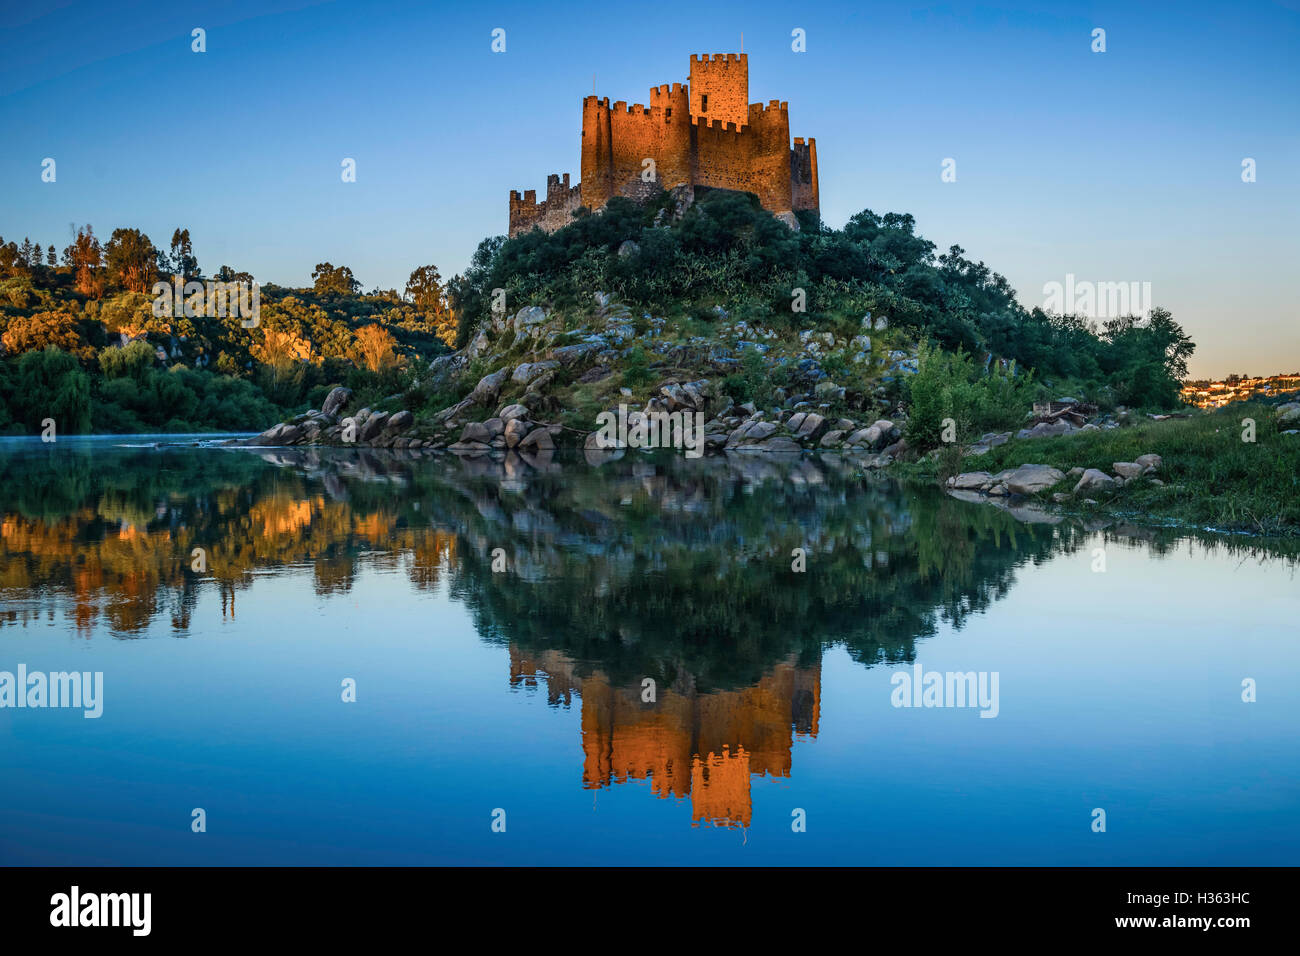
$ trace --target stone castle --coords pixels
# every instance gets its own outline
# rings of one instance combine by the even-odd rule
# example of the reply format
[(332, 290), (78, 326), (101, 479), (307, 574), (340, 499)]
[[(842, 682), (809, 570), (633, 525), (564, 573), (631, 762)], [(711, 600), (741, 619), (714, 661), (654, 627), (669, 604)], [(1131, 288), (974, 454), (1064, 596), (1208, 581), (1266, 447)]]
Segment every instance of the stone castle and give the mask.
[(787, 103), (773, 100), (766, 105), (748, 103), (748, 60), (744, 53), (691, 56), (688, 85), (677, 83), (651, 88), (649, 107), (590, 96), (583, 99), (581, 182), (570, 187), (569, 174), (547, 176), (546, 199), (538, 203), (535, 190), (511, 191), (509, 205), (509, 237), (538, 228), (551, 232), (567, 224), (580, 205), (597, 212), (615, 195), (643, 201), (660, 190), (684, 189), (692, 198), (696, 186), (755, 193), (763, 207), (796, 228), (795, 210), (820, 211), (815, 138), (790, 140)]

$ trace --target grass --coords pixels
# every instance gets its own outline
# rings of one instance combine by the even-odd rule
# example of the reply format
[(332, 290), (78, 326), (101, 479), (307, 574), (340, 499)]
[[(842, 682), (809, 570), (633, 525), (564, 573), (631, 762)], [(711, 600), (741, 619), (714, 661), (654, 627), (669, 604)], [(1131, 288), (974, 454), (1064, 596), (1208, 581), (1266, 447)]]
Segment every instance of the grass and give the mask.
[[(1115, 429), (1083, 432), (1061, 437), (1012, 441), (981, 456), (965, 456), (958, 470), (995, 472), (1028, 463), (1048, 464), (1067, 472), (1071, 467), (1096, 468), (1113, 475), (1113, 464), (1153, 452), (1164, 459), (1158, 475), (1164, 486), (1140, 479), (1105, 497), (1090, 492), (1085, 497), (1098, 498), (1100, 510), (1171, 520), (1185, 524), (1266, 535), (1300, 536), (1300, 435), (1280, 434), (1271, 406), (1243, 402), (1211, 413), (1193, 413), (1192, 418), (1151, 421)], [(938, 465), (932, 460), (909, 467), (914, 477), (937, 475)], [(1255, 421), (1255, 442), (1243, 441), (1243, 418)], [(1063, 482), (1056, 490), (1070, 490)]]

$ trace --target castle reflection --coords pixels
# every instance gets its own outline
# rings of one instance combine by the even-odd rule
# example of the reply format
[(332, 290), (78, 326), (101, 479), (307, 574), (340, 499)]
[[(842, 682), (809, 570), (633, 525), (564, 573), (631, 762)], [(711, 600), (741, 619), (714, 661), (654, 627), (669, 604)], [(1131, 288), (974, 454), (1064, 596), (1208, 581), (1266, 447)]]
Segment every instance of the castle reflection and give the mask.
[(545, 686), (549, 702), (570, 704), (574, 695), (580, 696), (584, 789), (600, 789), (630, 780), (649, 780), (656, 797), (690, 798), (693, 821), (727, 827), (751, 824), (750, 776), (789, 777), (792, 766), (792, 748), (795, 737), (817, 738), (820, 707), (820, 665), (800, 666), (793, 655), (775, 665), (754, 687), (700, 693), (689, 677), (679, 677), (672, 687), (650, 689), (641, 683), (616, 685), (601, 670), (584, 677), (575, 672), (575, 661), (559, 652), (547, 649), (533, 658), (513, 644), (509, 647), (511, 686)]

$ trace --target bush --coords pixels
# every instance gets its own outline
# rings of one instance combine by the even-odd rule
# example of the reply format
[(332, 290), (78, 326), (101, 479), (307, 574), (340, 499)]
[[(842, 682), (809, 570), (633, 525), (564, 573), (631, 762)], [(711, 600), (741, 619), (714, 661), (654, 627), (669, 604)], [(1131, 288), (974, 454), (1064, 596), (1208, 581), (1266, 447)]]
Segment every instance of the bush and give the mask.
[(1009, 429), (1020, 423), (1032, 402), (1034, 391), (1032, 374), (1018, 373), (1013, 365), (1003, 368), (995, 364), (987, 373), (979, 369), (965, 351), (945, 352), (932, 344), (924, 344), (920, 350), (917, 373), (909, 378), (906, 385), (910, 406), (906, 439), (916, 448), (931, 448), (943, 443), (946, 419), (955, 424), (955, 438), (958, 443), (966, 443), (985, 431)]

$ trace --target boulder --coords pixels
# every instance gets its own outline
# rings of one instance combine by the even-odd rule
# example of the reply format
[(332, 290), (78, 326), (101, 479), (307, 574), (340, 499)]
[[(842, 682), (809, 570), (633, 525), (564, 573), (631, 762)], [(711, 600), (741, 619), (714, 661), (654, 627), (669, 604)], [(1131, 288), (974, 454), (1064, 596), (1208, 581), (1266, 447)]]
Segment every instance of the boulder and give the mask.
[(546, 310), (539, 306), (527, 306), (520, 309), (515, 315), (513, 320), (514, 328), (517, 333), (530, 331), (546, 322), (547, 316)]
[(329, 416), (337, 416), (347, 405), (354, 395), (351, 389), (341, 386), (337, 386), (328, 393), (322, 405), (322, 413)]
[(1120, 477), (1126, 479), (1131, 479), (1141, 476), (1145, 470), (1145, 466), (1136, 462), (1116, 462), (1111, 466), (1114, 473)]
[(1083, 472), (1073, 489), (1074, 494), (1087, 490), (1102, 490), (1114, 488), (1116, 484), (1115, 480), (1100, 469), (1090, 468)]
[(515, 448), (528, 433), (529, 429), (529, 424), (521, 418), (512, 418), (505, 423), (504, 437), (507, 448)]
[(803, 441), (817, 441), (827, 428), (827, 422), (823, 416), (814, 412), (807, 413), (795, 434), (796, 438)]
[(987, 472), (974, 472), (961, 474), (948, 478), (947, 487), (958, 490), (978, 490), (989, 484), (992, 480), (991, 474)]
[(516, 447), (521, 451), (542, 450), (551, 450), (555, 448), (555, 444), (549, 430), (544, 427), (537, 427), (528, 432), (521, 440)]
[(377, 412), (370, 415), (361, 427), (358, 437), (362, 442), (368, 442), (377, 436), (381, 432), (389, 417), (387, 413), (383, 412)]
[(489, 443), (494, 436), (485, 424), (475, 422), (467, 424), (464, 428), (460, 437), (460, 443), (474, 442)]
[(526, 386), (550, 370), (560, 367), (560, 362), (553, 360), (545, 360), (540, 362), (519, 364), (511, 376), (511, 380)]
[(505, 383), (510, 373), (509, 368), (502, 368), (481, 378), (469, 395), (468, 400), (473, 404), (485, 405), (494, 402), (502, 387)]
[(1027, 438), (1050, 437), (1069, 434), (1078, 429), (1065, 419), (1060, 419), (1055, 422), (1047, 423), (1039, 423), (1028, 429), (1022, 429), (1017, 432), (1017, 438)]
[(414, 419), (413, 413), (408, 410), (401, 410), (390, 417), (385, 426), (388, 431), (398, 431), (407, 428), (413, 423)]
[(1005, 483), (1007, 490), (1013, 494), (1028, 495), (1049, 489), (1064, 479), (1064, 473), (1054, 467), (1038, 464), (1026, 464), (1015, 469), (1013, 473), (1006, 478)]
[(499, 416), (502, 421), (508, 423), (511, 421), (519, 419), (527, 419), (531, 411), (526, 406), (516, 403), (504, 407), (499, 411)]
[(1144, 470), (1149, 472), (1159, 470), (1162, 465), (1162, 457), (1157, 454), (1145, 454), (1135, 458), (1135, 463), (1143, 466)]

